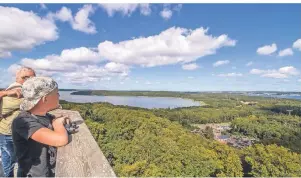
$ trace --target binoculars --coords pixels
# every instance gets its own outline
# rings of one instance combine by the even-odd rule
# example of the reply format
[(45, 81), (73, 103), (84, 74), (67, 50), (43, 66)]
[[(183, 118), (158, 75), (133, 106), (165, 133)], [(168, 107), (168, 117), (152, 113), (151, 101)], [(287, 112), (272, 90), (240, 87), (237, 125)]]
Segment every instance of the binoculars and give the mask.
[(73, 134), (78, 132), (79, 130), (79, 126), (74, 122), (72, 122), (69, 124), (66, 123), (64, 126), (68, 133), (69, 134)]

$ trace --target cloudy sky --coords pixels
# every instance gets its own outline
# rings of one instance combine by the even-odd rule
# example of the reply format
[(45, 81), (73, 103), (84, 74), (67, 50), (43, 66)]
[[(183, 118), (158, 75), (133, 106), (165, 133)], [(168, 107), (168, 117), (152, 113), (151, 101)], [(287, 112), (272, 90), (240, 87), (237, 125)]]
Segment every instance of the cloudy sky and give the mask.
[(0, 4), (0, 72), (0, 87), (4, 87), (13, 81), (14, 73), (20, 65), (33, 67), (39, 75), (51, 76), (57, 80), (60, 88), (93, 89), (126, 90), (164, 90), (187, 91), (264, 90), (287, 91), (301, 91), (301, 5), (269, 4), (167, 4), (21, 4)]

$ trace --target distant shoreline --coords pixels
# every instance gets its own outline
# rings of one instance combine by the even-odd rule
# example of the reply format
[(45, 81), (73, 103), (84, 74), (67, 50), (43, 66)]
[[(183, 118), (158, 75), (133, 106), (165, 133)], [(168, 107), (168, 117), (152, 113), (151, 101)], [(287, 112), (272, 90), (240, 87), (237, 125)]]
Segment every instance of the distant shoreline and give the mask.
[(209, 92), (190, 92), (182, 91), (184, 92), (178, 91), (138, 91), (132, 90), (134, 91), (129, 91), (123, 90), (125, 91), (111, 90), (83, 90), (79, 91), (79, 90), (66, 89), (61, 91), (75, 91), (70, 94), (73, 95), (89, 95), (116, 96), (146, 96), (167, 97), (174, 97), (176, 96), (181, 97), (190, 96), (196, 94), (230, 94), (245, 95), (256, 96), (265, 95), (270, 96), (268, 95), (283, 96), (287, 95), (296, 96), (301, 96), (301, 92), (285, 92), (265, 91), (261, 91), (239, 92), (241, 91), (233, 92), (227, 92), (229, 91), (221, 92), (213, 92), (215, 91)]
[(253, 92), (230, 92), (232, 93), (226, 92), (217, 93), (215, 92), (186, 92), (164, 91), (124, 91), (102, 90), (84, 90), (80, 91), (68, 90), (71, 91), (75, 91), (70, 94), (71, 95), (75, 95), (98, 96), (135, 96), (140, 97), (138, 96), (151, 97), (169, 97), (187, 99), (191, 99), (195, 101), (201, 101), (200, 97), (203, 95), (220, 95), (223, 97), (227, 97), (225, 98), (232, 97), (236, 98), (238, 97), (242, 100), (246, 99), (249, 100), (263, 99), (272, 98), (282, 99), (289, 100), (296, 100), (300, 101), (301, 97), (301, 92), (259, 92), (261, 91)]
[(192, 94), (211, 93), (220, 93), (239, 94), (251, 93), (256, 94), (262, 94), (266, 93), (273, 94), (282, 94), (280, 95), (287, 94), (297, 94), (301, 95), (301, 90), (300, 92), (298, 91), (177, 91), (159, 90), (99, 90), (81, 89), (58, 89), (61, 91), (65, 91), (84, 92), (161, 92), (180, 93)]

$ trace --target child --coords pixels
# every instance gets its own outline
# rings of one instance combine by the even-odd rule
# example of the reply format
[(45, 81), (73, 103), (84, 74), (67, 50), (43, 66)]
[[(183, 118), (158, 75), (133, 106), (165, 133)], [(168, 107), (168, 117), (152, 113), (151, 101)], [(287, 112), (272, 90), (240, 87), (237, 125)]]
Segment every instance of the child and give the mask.
[(22, 93), (24, 98), (20, 106), (21, 113), (19, 115), (12, 123), (12, 130), (13, 140), (15, 147), (16, 156), (19, 168), (18, 169), (18, 177), (51, 177), (55, 176), (56, 147), (65, 146), (68, 142), (68, 135), (64, 125), (67, 118), (63, 117), (56, 118), (55, 117), (47, 113), (59, 106), (59, 100), (58, 85), (53, 79), (46, 77), (34, 77), (27, 80), (22, 87)]

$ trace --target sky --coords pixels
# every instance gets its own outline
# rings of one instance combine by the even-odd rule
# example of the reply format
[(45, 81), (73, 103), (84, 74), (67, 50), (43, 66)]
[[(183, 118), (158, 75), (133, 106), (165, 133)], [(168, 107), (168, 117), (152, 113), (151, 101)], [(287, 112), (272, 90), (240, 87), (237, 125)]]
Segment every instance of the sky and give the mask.
[(301, 4), (0, 4), (0, 70), (2, 74), (0, 78), (0, 87), (7, 87), (14, 79), (15, 73), (21, 65), (34, 68), (38, 75), (52, 77), (59, 83), (59, 88), (111, 90), (157, 90), (182, 91), (301, 91)]

